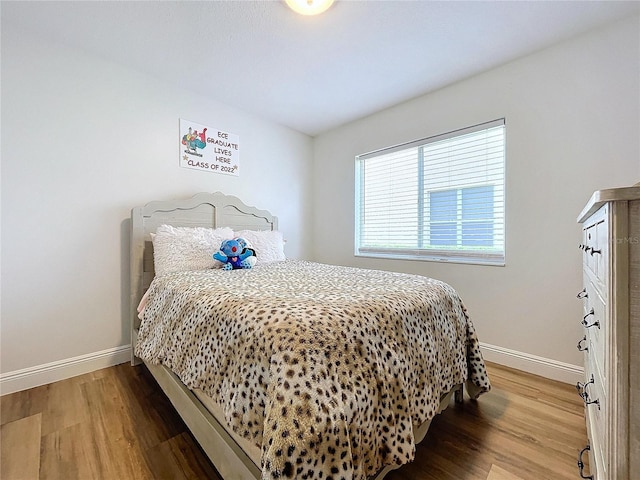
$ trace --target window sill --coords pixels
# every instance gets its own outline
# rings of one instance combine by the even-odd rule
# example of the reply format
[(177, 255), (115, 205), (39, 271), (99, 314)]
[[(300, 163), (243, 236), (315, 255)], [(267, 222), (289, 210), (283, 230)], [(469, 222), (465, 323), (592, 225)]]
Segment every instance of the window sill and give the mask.
[(469, 256), (446, 254), (436, 254), (438, 253), (427, 254), (423, 253), (414, 255), (405, 253), (401, 254), (397, 253), (369, 252), (356, 252), (354, 255), (358, 257), (387, 259), (394, 260), (423, 261), (443, 263), (450, 263), (463, 264), (504, 267), (506, 265), (504, 257), (498, 256), (493, 257)]

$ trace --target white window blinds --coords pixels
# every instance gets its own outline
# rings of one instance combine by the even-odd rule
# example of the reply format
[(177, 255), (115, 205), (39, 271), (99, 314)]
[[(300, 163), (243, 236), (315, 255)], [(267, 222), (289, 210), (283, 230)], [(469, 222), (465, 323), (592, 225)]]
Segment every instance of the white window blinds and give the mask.
[(505, 225), (505, 194), (504, 183), (505, 161), (505, 120), (501, 119), (480, 125), (362, 155), (356, 157), (356, 255), (481, 263), (504, 265)]

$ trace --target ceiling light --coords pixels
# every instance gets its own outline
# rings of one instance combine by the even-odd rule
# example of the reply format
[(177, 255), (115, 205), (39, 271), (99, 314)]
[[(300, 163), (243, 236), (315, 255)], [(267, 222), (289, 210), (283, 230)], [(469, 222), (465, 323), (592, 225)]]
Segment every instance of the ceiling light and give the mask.
[(316, 15), (321, 13), (325, 11), (333, 4), (334, 0), (285, 0), (287, 4), (291, 9), (300, 14), (305, 15)]

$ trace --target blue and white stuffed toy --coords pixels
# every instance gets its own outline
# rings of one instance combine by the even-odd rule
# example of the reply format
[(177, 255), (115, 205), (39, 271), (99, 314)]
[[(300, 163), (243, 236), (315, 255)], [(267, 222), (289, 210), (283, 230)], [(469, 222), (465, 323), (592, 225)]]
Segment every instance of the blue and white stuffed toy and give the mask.
[(246, 257), (245, 262), (250, 265), (248, 268), (252, 268), (257, 263), (257, 257), (256, 252), (250, 242), (242, 237), (238, 237), (234, 238), (239, 242), (242, 248), (242, 253), (250, 252), (252, 254)]
[(227, 270), (238, 269), (250, 269), (255, 265), (256, 261), (255, 251), (250, 247), (245, 239), (239, 237), (237, 238), (223, 241), (219, 251), (213, 254), (214, 259), (224, 264), (223, 269)]

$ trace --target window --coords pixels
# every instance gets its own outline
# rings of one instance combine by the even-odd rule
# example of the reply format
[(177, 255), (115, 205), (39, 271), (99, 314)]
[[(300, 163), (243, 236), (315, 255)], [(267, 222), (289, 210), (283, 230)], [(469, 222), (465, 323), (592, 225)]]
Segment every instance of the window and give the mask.
[(461, 130), (373, 152), (356, 157), (356, 255), (504, 265), (505, 221), (504, 183), (505, 157), (505, 123), (502, 119)]

